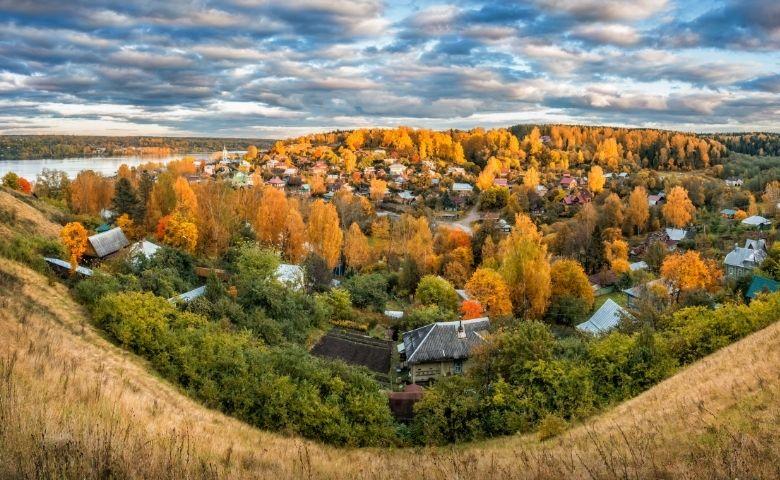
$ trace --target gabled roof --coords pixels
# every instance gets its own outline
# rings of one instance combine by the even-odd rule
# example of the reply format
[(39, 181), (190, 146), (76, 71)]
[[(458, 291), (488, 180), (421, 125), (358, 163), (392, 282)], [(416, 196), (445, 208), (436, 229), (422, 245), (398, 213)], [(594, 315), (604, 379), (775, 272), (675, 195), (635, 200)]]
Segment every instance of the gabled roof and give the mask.
[(93, 235), (88, 238), (89, 242), (92, 246), (97, 256), (101, 258), (116, 252), (130, 244), (120, 227), (117, 227), (105, 232)]
[(133, 257), (142, 254), (147, 258), (153, 257), (156, 253), (162, 247), (152, 242), (145, 240), (141, 240), (143, 241), (135, 242), (130, 248), (130, 256)]
[(745, 218), (741, 223), (751, 226), (758, 226), (767, 225), (771, 224), (771, 221), (762, 216), (756, 215)]
[(473, 191), (473, 186), (467, 183), (463, 183), (455, 182), (452, 186), (452, 190), (455, 191)]
[(667, 228), (666, 227), (665, 232), (671, 241), (679, 242), (685, 238), (687, 234), (687, 231), (683, 229)]
[(629, 267), (631, 271), (647, 270), (649, 268), (648, 264), (644, 261), (638, 261), (640, 262), (635, 262), (630, 264)]
[[(412, 364), (461, 359), (467, 359), (475, 347), (485, 342), (484, 337), (479, 333), (489, 328), (490, 323), (487, 317), (469, 320), (433, 323), (403, 334), (403, 342), (406, 353), (407, 363)], [(458, 333), (458, 328), (461, 324), (465, 332), (465, 338), (459, 338)]]
[(780, 291), (780, 282), (767, 278), (755, 275), (746, 293), (746, 297), (750, 299), (754, 298), (759, 294), (767, 292), (772, 293)]
[(756, 267), (766, 259), (767, 255), (765, 248), (765, 241), (762, 239), (757, 240), (747, 239), (744, 247), (735, 246), (733, 250), (727, 254), (724, 260), (724, 265), (746, 268), (751, 268)]
[(627, 314), (626, 310), (611, 299), (607, 299), (605, 303), (591, 316), (589, 320), (576, 326), (578, 330), (594, 334), (600, 334), (608, 331), (616, 327), (623, 316)]

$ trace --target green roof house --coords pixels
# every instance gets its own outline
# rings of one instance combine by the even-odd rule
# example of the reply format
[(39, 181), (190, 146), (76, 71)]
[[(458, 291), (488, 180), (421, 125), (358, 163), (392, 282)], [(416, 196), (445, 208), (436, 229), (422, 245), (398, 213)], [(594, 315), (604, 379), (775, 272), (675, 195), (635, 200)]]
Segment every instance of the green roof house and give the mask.
[(754, 275), (746, 294), (746, 297), (751, 300), (761, 293), (772, 293), (780, 291), (780, 282), (771, 279), (756, 275)]

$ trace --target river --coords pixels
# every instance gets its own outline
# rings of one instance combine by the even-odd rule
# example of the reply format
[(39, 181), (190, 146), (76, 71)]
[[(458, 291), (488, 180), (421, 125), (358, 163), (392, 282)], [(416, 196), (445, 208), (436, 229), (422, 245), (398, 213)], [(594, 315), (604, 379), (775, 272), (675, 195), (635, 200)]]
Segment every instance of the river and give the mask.
[(195, 153), (193, 154), (183, 154), (167, 156), (129, 156), (107, 157), (88, 157), (57, 159), (5, 160), (0, 160), (0, 178), (10, 171), (30, 181), (34, 181), (39, 173), (45, 168), (65, 171), (72, 180), (80, 171), (90, 169), (108, 176), (114, 175), (120, 165), (125, 164), (131, 167), (150, 162), (164, 163), (185, 157), (191, 157), (197, 160), (208, 160), (212, 154), (204, 153)]

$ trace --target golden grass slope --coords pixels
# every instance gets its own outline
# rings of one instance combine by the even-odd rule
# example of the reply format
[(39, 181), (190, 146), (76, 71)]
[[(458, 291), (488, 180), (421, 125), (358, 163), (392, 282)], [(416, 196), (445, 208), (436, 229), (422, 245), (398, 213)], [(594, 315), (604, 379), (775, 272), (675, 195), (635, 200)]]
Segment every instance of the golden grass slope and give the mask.
[(142, 360), (106, 342), (87, 322), (87, 313), (71, 299), (65, 287), (13, 262), (0, 259), (0, 478), (329, 478), (401, 479), (530, 478), (541, 479), (574, 478), (780, 478), (780, 322), (693, 365), (649, 391), (552, 440), (540, 443), (534, 436), (521, 436), (450, 448), (371, 450), (340, 449), (258, 430), (197, 404), (148, 371)]
[[(0, 188), (0, 211), (13, 213), (16, 218), (16, 225), (6, 227), (0, 223), (0, 234), (11, 234), (11, 228), (16, 231), (21, 230), (52, 238), (57, 236), (61, 228), (61, 226), (51, 221), (42, 210), (54, 210), (30, 196), (4, 188)], [(23, 201), (22, 198), (28, 199), (28, 202)]]

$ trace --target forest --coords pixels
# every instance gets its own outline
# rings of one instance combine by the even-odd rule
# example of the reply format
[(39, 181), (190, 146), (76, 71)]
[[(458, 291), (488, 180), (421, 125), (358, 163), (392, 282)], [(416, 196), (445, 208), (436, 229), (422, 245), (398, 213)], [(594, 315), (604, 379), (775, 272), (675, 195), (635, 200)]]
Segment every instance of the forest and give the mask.
[(270, 140), (227, 138), (184, 137), (122, 137), (67, 135), (0, 135), (0, 160), (35, 159), (43, 159), (47, 158), (58, 159), (76, 157), (138, 155), (165, 155), (220, 151), (224, 147), (231, 150), (245, 148), (248, 144), (265, 145)]

